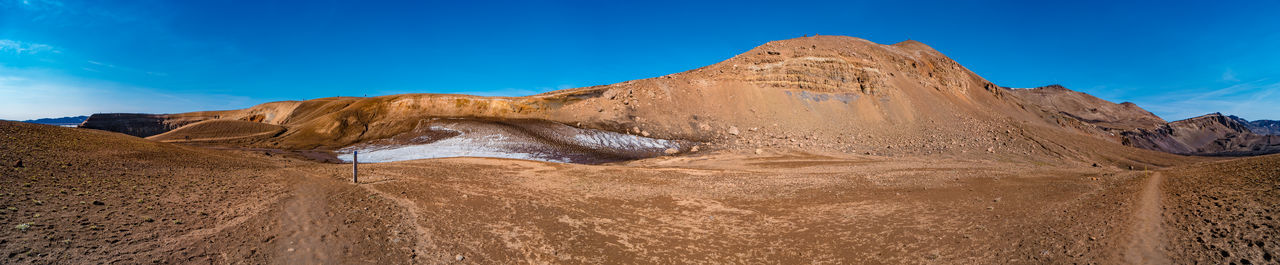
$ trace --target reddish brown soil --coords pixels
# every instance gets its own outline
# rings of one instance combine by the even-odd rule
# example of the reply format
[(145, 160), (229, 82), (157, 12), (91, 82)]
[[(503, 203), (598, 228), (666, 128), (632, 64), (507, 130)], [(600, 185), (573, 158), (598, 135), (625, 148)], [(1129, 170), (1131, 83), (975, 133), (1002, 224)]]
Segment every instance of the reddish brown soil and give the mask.
[[(5, 263), (371, 263), (394, 264), (459, 262), (502, 263), (1122, 263), (1147, 253), (1176, 262), (1266, 261), (1279, 244), (1274, 233), (1278, 155), (1151, 171), (935, 157), (884, 157), (787, 151), (756, 153), (718, 152), (605, 165), (576, 165), (500, 159), (452, 158), (363, 165), (361, 184), (351, 184), (349, 166), (241, 151), (204, 149), (149, 141), (113, 133), (3, 122), (0, 149), (4, 210), (0, 217), (0, 259)], [(1154, 245), (1144, 244), (1151, 227), (1163, 232)], [(1148, 219), (1152, 209), (1165, 218)]]
[(1270, 155), (1165, 170), (1166, 181), (1161, 187), (1164, 191), (1165, 219), (1170, 241), (1169, 252), (1172, 259), (1181, 263), (1224, 264), (1275, 264), (1280, 262), (1280, 201), (1280, 155)]

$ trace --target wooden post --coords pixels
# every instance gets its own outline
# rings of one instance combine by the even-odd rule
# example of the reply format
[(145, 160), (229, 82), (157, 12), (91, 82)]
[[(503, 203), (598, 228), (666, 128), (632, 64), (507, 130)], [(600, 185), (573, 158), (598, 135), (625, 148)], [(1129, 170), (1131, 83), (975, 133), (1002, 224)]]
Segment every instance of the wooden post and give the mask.
[(354, 151), (353, 154), (353, 183), (359, 184), (358, 183), (358, 151)]

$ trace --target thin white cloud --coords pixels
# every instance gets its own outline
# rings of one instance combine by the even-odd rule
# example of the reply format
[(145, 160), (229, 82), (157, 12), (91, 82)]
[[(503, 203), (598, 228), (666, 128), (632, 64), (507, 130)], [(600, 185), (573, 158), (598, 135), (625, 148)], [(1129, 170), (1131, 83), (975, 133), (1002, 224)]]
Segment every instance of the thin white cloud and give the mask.
[(60, 51), (54, 47), (46, 44), (25, 42), (7, 39), (0, 39), (0, 53), (5, 53), (17, 55), (32, 55), (49, 52), (56, 53), (60, 53)]
[[(119, 71), (131, 73), (140, 73), (153, 76), (168, 76), (168, 73), (160, 72), (147, 71), (129, 67), (115, 65), (115, 64), (108, 63), (92, 60), (87, 60), (86, 62), (93, 65), (89, 67), (82, 67), (83, 70), (94, 72), (103, 72), (103, 70), (114, 71)], [(97, 67), (105, 67), (101, 69)]]
[(1280, 81), (1264, 79), (1241, 83), (1205, 92), (1197, 91), (1184, 91), (1165, 93), (1136, 100), (1134, 101), (1142, 107), (1170, 121), (1188, 118), (1216, 112), (1231, 115), (1236, 115), (1250, 120), (1263, 119), (1280, 120)]
[(91, 64), (108, 67), (111, 68), (116, 68), (118, 67), (112, 64), (108, 64), (96, 61), (90, 60), (86, 61)]

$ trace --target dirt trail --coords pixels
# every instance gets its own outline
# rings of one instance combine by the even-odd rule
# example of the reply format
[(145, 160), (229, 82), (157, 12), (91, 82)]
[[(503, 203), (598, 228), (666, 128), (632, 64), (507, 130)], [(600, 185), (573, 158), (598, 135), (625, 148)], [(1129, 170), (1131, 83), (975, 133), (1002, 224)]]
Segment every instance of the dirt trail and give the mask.
[(326, 192), (320, 184), (326, 180), (308, 175), (307, 179), (296, 185), (293, 196), (285, 205), (284, 212), (281, 216), (281, 227), (277, 236), (283, 240), (277, 249), (280, 260), (276, 264), (336, 264), (336, 257), (331, 255), (339, 253), (330, 231), (335, 231), (334, 226), (325, 216)]
[(1160, 185), (1164, 177), (1159, 172), (1153, 172), (1149, 177), (1138, 199), (1131, 229), (1131, 234), (1125, 254), (1125, 261), (1131, 264), (1170, 264), (1171, 262), (1166, 253), (1167, 245), (1162, 224), (1162, 210)]

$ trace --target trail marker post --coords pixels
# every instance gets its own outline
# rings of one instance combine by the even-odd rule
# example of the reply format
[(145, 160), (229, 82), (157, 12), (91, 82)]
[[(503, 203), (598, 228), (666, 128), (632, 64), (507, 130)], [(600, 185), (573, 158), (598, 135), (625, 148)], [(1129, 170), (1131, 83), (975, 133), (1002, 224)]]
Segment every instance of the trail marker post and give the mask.
[(358, 151), (354, 151), (353, 154), (353, 183), (359, 184), (358, 183)]

